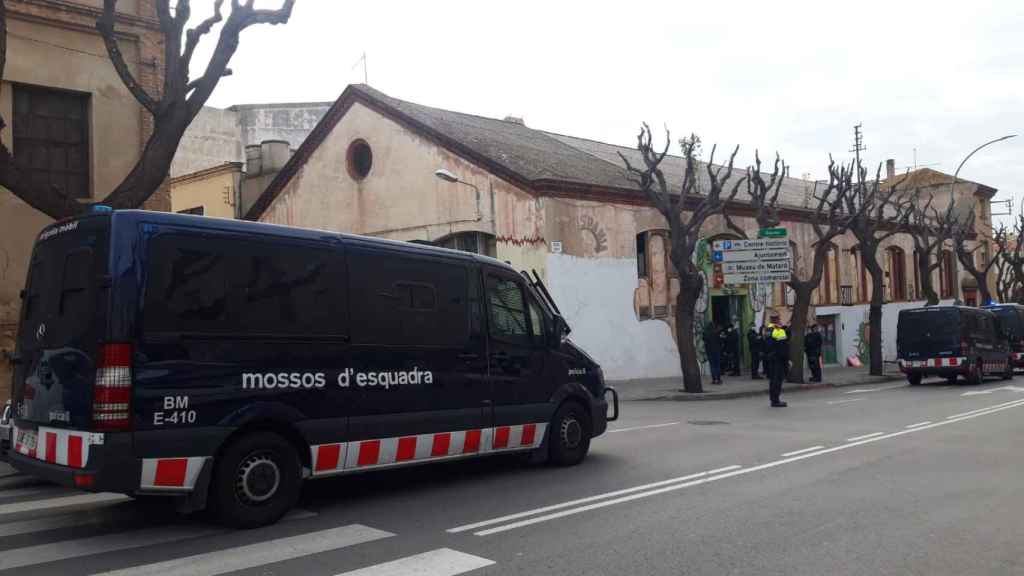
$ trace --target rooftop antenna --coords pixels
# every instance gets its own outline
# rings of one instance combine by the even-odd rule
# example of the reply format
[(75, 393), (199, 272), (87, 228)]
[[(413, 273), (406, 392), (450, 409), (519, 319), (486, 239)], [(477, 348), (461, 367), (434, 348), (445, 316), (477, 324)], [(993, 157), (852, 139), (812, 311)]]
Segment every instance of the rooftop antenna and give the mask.
[(367, 55), (364, 50), (360, 59), (355, 62), (351, 69), (355, 69), (360, 63), (362, 63), (364, 75), (364, 84), (368, 85)]
[(997, 204), (1000, 204), (1004, 206), (1005, 212), (992, 212), (990, 216), (1011, 216), (1013, 213), (1013, 196), (1005, 199), (999, 200), (990, 200), (990, 206), (993, 206)]
[(939, 166), (943, 163), (938, 162), (926, 164), (918, 164), (917, 153), (917, 149), (916, 146), (913, 150), (913, 164), (910, 166), (903, 166), (900, 170), (916, 170), (920, 168)]

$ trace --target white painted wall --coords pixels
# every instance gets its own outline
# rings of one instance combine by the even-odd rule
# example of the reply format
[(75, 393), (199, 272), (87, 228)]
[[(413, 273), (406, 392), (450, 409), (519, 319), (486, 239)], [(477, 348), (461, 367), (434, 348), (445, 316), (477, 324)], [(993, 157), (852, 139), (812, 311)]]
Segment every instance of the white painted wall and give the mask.
[[(857, 345), (859, 324), (868, 322), (869, 304), (859, 304), (852, 306), (820, 306), (815, 309), (818, 317), (834, 315), (838, 315), (837, 336), (837, 358), (840, 363), (844, 363), (847, 357), (857, 355)], [(882, 323), (882, 342), (883, 360), (889, 362), (896, 362), (896, 335), (898, 316), (900, 310), (925, 306), (925, 301), (913, 301), (911, 302), (898, 302), (883, 304)], [(952, 305), (953, 299), (940, 301), (941, 305)]]
[(572, 329), (571, 339), (600, 363), (608, 380), (681, 376), (677, 348), (668, 324), (659, 320), (638, 321), (633, 310), (634, 291), (637, 287), (636, 259), (598, 258), (582, 258), (561, 254), (549, 254), (547, 260), (547, 285), (553, 297)]

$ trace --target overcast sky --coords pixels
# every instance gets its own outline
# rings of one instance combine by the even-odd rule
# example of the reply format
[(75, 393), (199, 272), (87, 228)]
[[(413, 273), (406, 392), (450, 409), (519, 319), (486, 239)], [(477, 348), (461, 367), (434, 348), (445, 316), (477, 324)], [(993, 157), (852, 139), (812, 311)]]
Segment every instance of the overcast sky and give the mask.
[[(570, 1), (464, 2), (298, 0), (288, 25), (247, 29), (232, 64), (234, 76), (223, 79), (208, 104), (221, 107), (244, 103), (334, 100), (349, 83), (364, 79), (360, 56), (367, 52), (369, 84), (389, 95), (412, 102), (491, 117), (522, 116), (529, 127), (627, 145), (633, 144), (641, 120), (659, 129), (667, 124), (675, 138), (691, 131), (724, 148), (740, 144), (742, 165), (752, 161), (754, 149), (784, 155), (794, 176), (825, 177), (828, 154), (849, 159), (855, 123), (863, 123), (865, 157), (871, 164), (894, 158), (900, 170), (916, 163), (951, 173), (966, 153), (986, 140), (1021, 132), (1022, 137), (987, 148), (973, 157), (960, 175), (1000, 189), (999, 198), (1013, 196), (1019, 211), (1024, 191), (1024, 2), (1017, 0), (959, 2), (931, 1), (678, 1), (666, 3)], [(208, 12), (211, 0), (192, 0), (196, 13)], [(271, 7), (280, 0), (258, 0), (260, 6)]]

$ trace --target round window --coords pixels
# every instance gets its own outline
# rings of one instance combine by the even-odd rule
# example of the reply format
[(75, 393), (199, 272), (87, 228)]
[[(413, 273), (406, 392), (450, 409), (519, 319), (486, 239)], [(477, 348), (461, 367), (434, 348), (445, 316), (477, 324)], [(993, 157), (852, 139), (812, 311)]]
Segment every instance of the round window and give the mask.
[(373, 159), (372, 151), (368, 143), (361, 139), (356, 139), (349, 145), (347, 153), (347, 165), (348, 171), (351, 177), (356, 180), (362, 180), (368, 175), (372, 167)]

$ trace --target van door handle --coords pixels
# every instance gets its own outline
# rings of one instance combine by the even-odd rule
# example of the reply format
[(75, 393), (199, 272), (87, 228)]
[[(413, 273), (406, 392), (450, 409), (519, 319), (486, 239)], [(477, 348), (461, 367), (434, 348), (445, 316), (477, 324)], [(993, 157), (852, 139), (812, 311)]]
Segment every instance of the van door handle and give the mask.
[(467, 361), (479, 359), (479, 354), (473, 353), (462, 353), (457, 355), (458, 359)]

